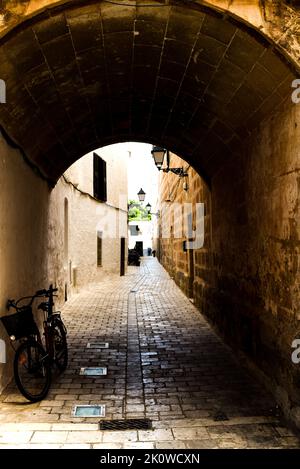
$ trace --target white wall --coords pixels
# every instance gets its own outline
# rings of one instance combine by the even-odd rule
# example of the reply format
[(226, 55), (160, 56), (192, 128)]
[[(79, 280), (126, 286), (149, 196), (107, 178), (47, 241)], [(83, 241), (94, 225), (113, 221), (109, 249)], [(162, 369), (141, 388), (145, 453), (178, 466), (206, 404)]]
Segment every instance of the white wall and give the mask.
[[(19, 151), (11, 148), (0, 135), (0, 312), (1, 317), (7, 314), (5, 307), (8, 298), (16, 298), (33, 293), (38, 289), (45, 288), (52, 282), (59, 287), (58, 305), (64, 302), (64, 285), (67, 280), (69, 295), (72, 291), (68, 269), (65, 268), (64, 243), (64, 205), (67, 198), (69, 209), (68, 265), (71, 260), (73, 266), (77, 266), (77, 288), (83, 287), (90, 282), (100, 281), (106, 272), (120, 272), (120, 236), (124, 234), (127, 238), (127, 174), (126, 157), (118, 159), (116, 153), (112, 159), (107, 155), (108, 191), (108, 202), (111, 206), (96, 201), (87, 195), (82, 194), (61, 178), (54, 189), (50, 190), (48, 184), (35, 174), (24, 161)], [(92, 195), (92, 155), (87, 155), (67, 171), (67, 176)], [(103, 267), (97, 267), (97, 230), (111, 229), (113, 222), (117, 225), (119, 217), (123, 233), (118, 229), (108, 237), (103, 238)], [(7, 346), (7, 364), (0, 363), (0, 393), (12, 376), (12, 348)], [(6, 331), (0, 323), (0, 340), (4, 339), (8, 343)], [(119, 202), (119, 193), (123, 193), (125, 202)]]
[(147, 255), (147, 250), (150, 246), (151, 250), (153, 247), (153, 221), (130, 221), (128, 226), (138, 226), (139, 228), (139, 232), (135, 235), (131, 235), (129, 229), (128, 245), (129, 249), (134, 249), (135, 245), (137, 241), (141, 241), (143, 242), (143, 246), (144, 254)]
[[(99, 281), (104, 273), (120, 273), (120, 236), (127, 238), (127, 168), (128, 154), (121, 151), (118, 145), (113, 145), (96, 151), (99, 156), (107, 162), (107, 203), (98, 202), (82, 192), (93, 196), (93, 152), (86, 155), (69, 168), (65, 175), (67, 180), (77, 185), (77, 190), (66, 183), (62, 177), (58, 185), (64, 186), (63, 191), (70, 190), (62, 194), (69, 199), (69, 260), (76, 269), (77, 285), (79, 287), (91, 282)], [(102, 250), (102, 267), (97, 267), (97, 231), (101, 231), (103, 235)]]

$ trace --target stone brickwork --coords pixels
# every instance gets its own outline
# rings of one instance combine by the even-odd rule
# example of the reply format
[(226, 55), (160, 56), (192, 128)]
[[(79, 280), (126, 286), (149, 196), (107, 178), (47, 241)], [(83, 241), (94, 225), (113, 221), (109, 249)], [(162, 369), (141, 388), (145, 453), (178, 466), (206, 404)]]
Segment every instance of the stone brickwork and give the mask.
[[(268, 37), (272, 38), (278, 45), (297, 61), (298, 60), (299, 44), (296, 32), (298, 27), (296, 19), (298, 14), (299, 0), (245, 0), (242, 2), (238, 0), (209, 0), (205, 2), (205, 6), (220, 12), (225, 12), (230, 15), (234, 15), (241, 20), (247, 22), (264, 33)], [(58, 11), (63, 4), (67, 6), (78, 5), (88, 3), (83, 0), (2, 0), (0, 7), (0, 33), (4, 34), (13, 27), (20, 24), (25, 20), (55, 6)], [(132, 6), (143, 8), (143, 1), (137, 0), (129, 2)], [(204, 2), (200, 0), (195, 0), (195, 5), (201, 6)], [(122, 8), (121, 16), (126, 16), (126, 8)], [(186, 5), (183, 1), (176, 4), (181, 4)]]
[[(181, 287), (215, 326), (228, 343), (247, 356), (251, 365), (255, 364), (283, 407), (287, 415), (299, 423), (299, 407), (300, 403), (299, 386), (299, 366), (291, 361), (293, 339), (300, 336), (299, 239), (300, 216), (299, 207), (300, 194), (299, 183), (299, 158), (297, 154), (299, 143), (298, 123), (300, 109), (287, 103), (277, 114), (263, 124), (258, 131), (245, 141), (244, 147), (222, 169), (213, 179), (209, 189), (193, 169), (189, 169), (189, 190), (185, 191), (177, 176), (166, 174), (161, 179), (161, 201), (171, 197), (174, 202), (205, 202), (205, 240), (203, 248), (192, 252), (183, 252), (182, 239), (162, 239), (160, 245), (160, 260)], [(185, 162), (172, 156), (172, 166), (186, 166)]]
[(299, 364), (293, 364), (291, 358), (293, 338), (300, 336), (300, 257), (299, 253), (300, 223), (299, 203), (300, 199), (299, 172), (299, 126), (300, 108), (287, 103), (253, 135), (245, 143), (244, 147), (228, 165), (222, 169), (212, 182), (212, 247), (209, 273), (212, 280), (205, 294), (202, 308), (229, 341), (238, 349), (243, 350), (270, 379), (270, 384), (287, 413), (300, 424), (299, 415), (300, 396), (299, 391)]
[[(170, 226), (171, 238), (160, 238), (158, 251), (160, 260), (164, 266), (182, 289), (190, 298), (195, 298), (200, 305), (205, 286), (210, 283), (207, 272), (209, 270), (211, 241), (210, 229), (211, 223), (210, 211), (211, 213), (210, 193), (209, 189), (203, 180), (196, 171), (183, 160), (174, 154), (170, 154), (170, 160), (171, 162), (170, 167), (183, 167), (189, 176), (181, 179), (171, 173), (166, 174), (162, 173), (160, 180), (160, 198), (161, 216), (160, 223), (163, 223), (163, 217), (170, 219), (171, 227)], [(176, 217), (176, 204), (180, 204), (183, 210), (185, 204), (191, 203), (193, 207), (193, 229), (196, 230), (195, 221), (195, 205), (198, 203), (205, 203), (205, 231), (204, 244), (203, 248), (195, 250), (184, 250), (183, 243), (189, 240), (184, 231), (184, 216), (182, 216), (182, 237), (177, 237), (175, 232), (174, 226), (177, 222)], [(185, 182), (188, 186), (187, 190), (183, 190)]]
[[(299, 435), (286, 426), (272, 396), (240, 367), (234, 356), (211, 329), (207, 322), (171, 279), (156, 259), (144, 257), (140, 268), (130, 266), (127, 276), (108, 275), (101, 284), (90, 287), (74, 297), (64, 307), (62, 313), (68, 329), (68, 339), (70, 352), (68, 369), (61, 375), (55, 375), (49, 394), (44, 401), (29, 405), (13, 386), (9, 386), (0, 398), (0, 449), (11, 447), (26, 448), (50, 447), (119, 448), (195, 449), (210, 448), (300, 448)], [(153, 424), (153, 430), (99, 431), (99, 419), (74, 417), (71, 412), (75, 404), (98, 404), (106, 404), (106, 419), (133, 418), (149, 418)], [(99, 377), (88, 377), (79, 375), (79, 368), (86, 366), (108, 366), (108, 375)], [(85, 348), (88, 341), (109, 341), (109, 348), (98, 350)], [(217, 420), (220, 413), (226, 414), (227, 420)]]
[[(7, 84), (7, 104), (0, 104), (0, 125), (7, 136), (41, 175), (54, 185), (70, 165), (87, 152), (110, 143), (133, 140), (159, 144), (180, 155), (201, 175), (208, 185), (198, 182), (189, 169), (192, 188), (185, 195), (180, 187), (176, 197), (199, 199), (206, 207), (204, 248), (191, 254), (182, 251), (182, 239), (178, 238), (162, 247), (161, 254), (171, 273), (236, 350), (242, 350), (270, 381), (273, 389), (288, 415), (299, 421), (299, 367), (291, 363), (291, 343), (299, 328), (299, 123), (299, 107), (291, 102), (292, 81), (299, 76), (299, 11), (278, 1), (233, 1), (157, 3), (155, 7), (146, 7), (139, 0), (127, 6), (98, 1), (18, 1), (1, 3), (0, 76)], [(18, 288), (3, 287), (2, 308), (6, 297), (30, 290), (48, 280), (48, 267), (55, 265), (51, 279), (62, 262), (54, 241), (48, 244), (47, 235), (56, 240), (58, 233), (54, 224), (48, 226), (49, 194), (47, 186), (15, 160), (4, 147), (2, 160), (3, 194), (1, 201), (8, 231), (4, 233), (3, 275), (9, 286), (18, 283)], [(36, 264), (40, 269), (30, 275)], [(25, 259), (21, 269), (19, 258)]]
[(80, 157), (95, 148), (122, 141), (139, 141), (160, 144), (181, 155), (209, 180), (218, 169), (226, 154), (228, 158), (243, 138), (280, 104), (291, 92), (291, 83), (297, 76), (299, 51), (298, 36), (299, 12), (283, 5), (278, 13), (268, 1), (264, 13), (260, 1), (232, 2), (215, 1), (204, 5), (200, 2), (161, 3), (155, 0), (153, 8), (145, 7), (139, 0), (126, 6), (91, 0), (57, 2), (45, 1), (13, 2), (15, 7), (2, 15), (3, 35), (0, 39), (0, 77), (7, 82), (7, 105), (0, 105), (0, 124), (13, 141), (18, 143), (29, 159), (51, 183), (55, 184), (63, 172)]

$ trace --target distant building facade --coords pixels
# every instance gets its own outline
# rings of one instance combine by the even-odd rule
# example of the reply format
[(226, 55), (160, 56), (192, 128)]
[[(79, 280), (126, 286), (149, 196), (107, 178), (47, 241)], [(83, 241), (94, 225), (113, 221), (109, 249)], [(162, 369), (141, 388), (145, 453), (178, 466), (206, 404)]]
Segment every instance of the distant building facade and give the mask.
[(147, 256), (149, 248), (152, 253), (153, 245), (153, 226), (152, 221), (129, 221), (128, 231), (129, 235), (128, 240), (128, 245), (129, 249), (135, 249), (138, 245), (138, 249), (141, 249), (141, 255)]
[(66, 292), (82, 287), (90, 283), (100, 281), (104, 274), (111, 273), (118, 274), (126, 269), (127, 241), (127, 153), (116, 153), (113, 146), (86, 155), (69, 168), (60, 180), (58, 189), (62, 192), (60, 198), (64, 197), (64, 256), (63, 281)]

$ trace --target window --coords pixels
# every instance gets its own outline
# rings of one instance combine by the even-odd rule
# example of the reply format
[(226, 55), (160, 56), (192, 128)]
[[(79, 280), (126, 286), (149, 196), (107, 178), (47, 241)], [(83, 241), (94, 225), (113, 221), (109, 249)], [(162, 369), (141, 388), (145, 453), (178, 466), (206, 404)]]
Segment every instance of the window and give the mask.
[(129, 228), (131, 237), (132, 236), (136, 236), (140, 234), (139, 231), (140, 231), (138, 225), (130, 225)]
[(98, 231), (97, 234), (97, 266), (102, 266), (102, 231)]
[(93, 160), (94, 182), (94, 197), (100, 201), (105, 202), (107, 201), (107, 187), (106, 166), (106, 162), (95, 153), (94, 152)]

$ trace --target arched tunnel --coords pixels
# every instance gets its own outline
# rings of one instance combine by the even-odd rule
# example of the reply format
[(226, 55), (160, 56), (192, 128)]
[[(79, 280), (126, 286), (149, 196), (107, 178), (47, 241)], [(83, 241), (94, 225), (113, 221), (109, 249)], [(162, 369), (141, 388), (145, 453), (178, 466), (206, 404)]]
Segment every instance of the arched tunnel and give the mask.
[(215, 10), (191, 4), (187, 6), (158, 4), (151, 7), (121, 7), (110, 3), (84, 2), (77, 6), (68, 1), (65, 5), (48, 10), (20, 24), (2, 38), (1, 53), (1, 75), (7, 85), (8, 105), (1, 108), (1, 124), (9, 136), (16, 142), (45, 177), (54, 183), (67, 168), (82, 155), (96, 148), (113, 142), (131, 139), (146, 142), (156, 142), (184, 156), (207, 180), (211, 179), (265, 117), (281, 104), (291, 92), (291, 84), (297, 70), (268, 39), (245, 23)]
[[(0, 104), (1, 131), (8, 145), (20, 153), (39, 179), (38, 188), (31, 192), (17, 172), (17, 165), (9, 166), (7, 152), (2, 163), (1, 192), (14, 193), (29, 206), (25, 211), (7, 195), (2, 197), (2, 210), (7, 216), (10, 233), (31, 258), (23, 266), (9, 260), (9, 252), (13, 258), (13, 243), (6, 253), (2, 283), (19, 268), (25, 278), (36, 260), (43, 258), (42, 222), (47, 216), (44, 208), (52, 188), (67, 169), (84, 154), (109, 144), (128, 141), (144, 142), (162, 146), (177, 154), (195, 169), (203, 179), (203, 201), (205, 205), (206, 244), (199, 256), (195, 298), (199, 308), (231, 346), (246, 359), (273, 391), (288, 416), (300, 425), (299, 367), (291, 362), (291, 344), (299, 331), (300, 309), (299, 255), (300, 243), (300, 177), (298, 107), (292, 100), (292, 83), (298, 76), (297, 49), (272, 29), (273, 34), (251, 22), (249, 14), (241, 15), (204, 2), (156, 1), (88, 1), (41, 2), (41, 9), (22, 16), (22, 10), (3, 13), (2, 26), (7, 22), (0, 39), (0, 78), (6, 82), (6, 104)], [(32, 225), (24, 229), (28, 244), (23, 246), (22, 234), (14, 234), (18, 217), (30, 216), (32, 209), (37, 214)], [(3, 289), (3, 302), (13, 284), (10, 279)], [(7, 214), (7, 207), (18, 212), (18, 216)], [(35, 275), (45, 279), (45, 269)], [(19, 2), (25, 9), (31, 2)]]

